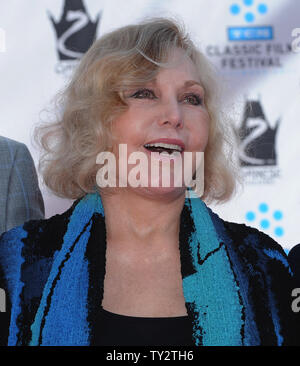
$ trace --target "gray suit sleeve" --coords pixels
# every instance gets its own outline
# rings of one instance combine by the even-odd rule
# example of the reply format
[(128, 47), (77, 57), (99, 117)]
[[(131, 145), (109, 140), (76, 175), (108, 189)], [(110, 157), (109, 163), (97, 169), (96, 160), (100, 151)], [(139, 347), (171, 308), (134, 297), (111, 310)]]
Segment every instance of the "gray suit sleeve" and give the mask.
[(27, 221), (34, 219), (44, 219), (44, 203), (38, 184), (38, 179), (33, 160), (29, 151), (25, 144), (19, 143), (15, 155), (9, 179), (6, 212), (6, 226), (5, 231), (17, 226), (22, 225)]

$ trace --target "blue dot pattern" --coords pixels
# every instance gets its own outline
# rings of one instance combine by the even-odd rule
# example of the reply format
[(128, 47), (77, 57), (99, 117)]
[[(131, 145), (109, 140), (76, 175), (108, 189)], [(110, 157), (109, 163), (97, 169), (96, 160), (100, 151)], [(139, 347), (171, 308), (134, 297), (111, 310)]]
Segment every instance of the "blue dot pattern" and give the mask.
[(284, 232), (283, 228), (281, 227), (276, 227), (274, 231), (275, 235), (280, 237), (283, 236)]
[(246, 219), (249, 221), (254, 221), (256, 216), (255, 217), (255, 213), (251, 211), (248, 211), (246, 214)]
[[(244, 14), (244, 18), (247, 23), (251, 23), (255, 21), (255, 13), (252, 11), (248, 11)], [(259, 3), (256, 8), (257, 12), (262, 15), (266, 14), (268, 12), (268, 8), (266, 4), (264, 3)], [(230, 13), (233, 15), (237, 15), (241, 13), (241, 6), (236, 3), (235, 3), (230, 6)], [(253, 5), (254, 5), (254, 1), (252, 0), (243, 0), (244, 7), (245, 6), (249, 8)]]
[(267, 229), (270, 225), (270, 223), (267, 219), (263, 219), (262, 221), (261, 219), (261, 224), (260, 225), (263, 229)]
[(259, 4), (257, 8), (258, 12), (261, 14), (266, 14), (268, 9), (266, 4)]
[(261, 203), (259, 206), (259, 211), (263, 213), (266, 213), (268, 210), (269, 209), (267, 204), (265, 203)]
[[(258, 205), (258, 208), (259, 212), (264, 214), (268, 212), (269, 211), (269, 207), (267, 203), (263, 202)], [(273, 230), (274, 235), (278, 237), (282, 237), (284, 235), (284, 231), (283, 227), (279, 226), (276, 226)], [(262, 219), (260, 222), (260, 227), (263, 229), (268, 229), (272, 226), (270, 220), (266, 219)], [(247, 221), (252, 222), (256, 220), (256, 216), (255, 212), (251, 211), (248, 211), (245, 216), (245, 217)], [(283, 216), (283, 214), (281, 210), (276, 210), (273, 212), (273, 216), (274, 220), (278, 221), (282, 220)]]
[(283, 216), (282, 212), (278, 210), (274, 212), (273, 216), (275, 220), (281, 220)]
[(230, 8), (230, 12), (234, 15), (236, 15), (240, 13), (240, 9), (239, 5), (235, 4), (233, 4)]

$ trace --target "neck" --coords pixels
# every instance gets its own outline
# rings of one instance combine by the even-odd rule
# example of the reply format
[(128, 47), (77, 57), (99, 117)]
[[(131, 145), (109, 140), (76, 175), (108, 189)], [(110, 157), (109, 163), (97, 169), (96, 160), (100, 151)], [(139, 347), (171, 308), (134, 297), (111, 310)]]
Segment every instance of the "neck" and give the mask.
[(137, 191), (120, 189), (113, 192), (114, 193), (101, 192), (101, 197), (105, 214), (105, 220), (107, 241), (118, 243), (124, 242), (128, 245), (153, 246), (165, 239), (171, 242), (177, 243), (179, 235), (180, 223), (180, 216), (184, 203), (185, 197), (182, 193), (176, 197), (168, 199), (164, 197), (157, 198), (149, 197), (137, 193)]

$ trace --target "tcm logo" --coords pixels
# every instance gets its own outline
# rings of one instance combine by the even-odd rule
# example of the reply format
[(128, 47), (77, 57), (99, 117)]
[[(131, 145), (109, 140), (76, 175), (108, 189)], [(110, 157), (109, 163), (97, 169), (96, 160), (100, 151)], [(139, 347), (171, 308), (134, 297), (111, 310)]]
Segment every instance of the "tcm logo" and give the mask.
[(296, 28), (292, 30), (291, 36), (294, 38), (295, 38), (292, 42), (292, 48), (293, 52), (298, 53), (300, 52), (300, 28)]
[(256, 19), (260, 20), (264, 15), (268, 13), (268, 6), (263, 2), (259, 2), (252, 0), (244, 0), (232, 4), (229, 9), (231, 15), (237, 18), (247, 24), (247, 26), (229, 27), (228, 30), (228, 39), (231, 41), (263, 40), (269, 40), (273, 39), (273, 28), (270, 26), (249, 26), (256, 21)]
[(5, 32), (1, 27), (0, 30), (0, 52), (4, 53), (5, 51), (6, 53), (6, 47), (5, 36)]

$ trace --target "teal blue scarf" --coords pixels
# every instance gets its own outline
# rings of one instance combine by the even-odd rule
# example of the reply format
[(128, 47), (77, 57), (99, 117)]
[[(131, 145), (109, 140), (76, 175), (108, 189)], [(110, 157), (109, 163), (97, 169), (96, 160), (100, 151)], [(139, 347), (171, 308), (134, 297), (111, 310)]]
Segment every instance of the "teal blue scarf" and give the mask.
[[(261, 343), (263, 327), (257, 323), (257, 308), (266, 313), (266, 323), (271, 330), (271, 341), (279, 345), (283, 343), (282, 330), (275, 297), (270, 293), (262, 300), (254, 300), (253, 294), (260, 294), (253, 284), (250, 274), (258, 271), (253, 263), (252, 269), (242, 261), (238, 250), (244, 250), (245, 259), (249, 252), (252, 261), (253, 249), (246, 249), (248, 244), (258, 243), (259, 235), (252, 232), (243, 237), (240, 248), (236, 250), (236, 245), (226, 231), (223, 220), (210, 210), (201, 199), (187, 197), (180, 219), (180, 236), (179, 241), (183, 291), (188, 315), (193, 325), (193, 340), (195, 345), (215, 345), (222, 346), (255, 345)], [(104, 212), (100, 195), (94, 192), (85, 196), (74, 204), (69, 214), (61, 246), (53, 252), (50, 265), (46, 273), (45, 266), (41, 265), (40, 272), (47, 279), (41, 286), (39, 303), (31, 321), (27, 319), (30, 338), (28, 344), (33, 345), (89, 345), (91, 340), (92, 326), (92, 313), (101, 306), (105, 268), (100, 268), (100, 279), (92, 283), (94, 272), (99, 270), (99, 266), (105, 267), (105, 251), (106, 245)], [(10, 346), (22, 343), (19, 325), (23, 307), (26, 289), (17, 272), (18, 287), (13, 294), (11, 322), (8, 342)], [(13, 241), (16, 246), (16, 232), (22, 244), (13, 261), (23, 263), (29, 249), (24, 246), (24, 242), (29, 241), (29, 235), (23, 227), (15, 231)], [(267, 254), (283, 266), (285, 271), (288, 266), (285, 258), (277, 250), (270, 248)], [(96, 248), (104, 249), (96, 262), (96, 266), (92, 266), (89, 253)], [(102, 221), (101, 240), (92, 240), (92, 234)], [(266, 266), (267, 261), (257, 259), (258, 266)], [(265, 291), (263, 282), (258, 279), (257, 285), (262, 286), (261, 294)], [(11, 234), (3, 238), (12, 240)], [(40, 245), (46, 245), (46, 243), (34, 243)], [(39, 227), (40, 233), (45, 229)], [(6, 244), (5, 250), (10, 250)], [(96, 294), (94, 299), (91, 293)], [(40, 263), (45, 263), (41, 258)]]

